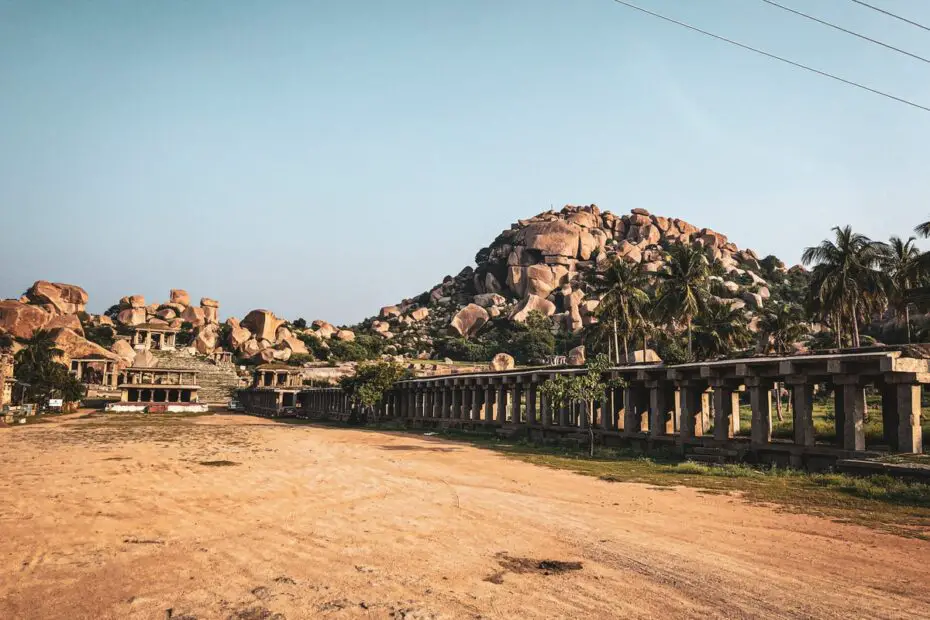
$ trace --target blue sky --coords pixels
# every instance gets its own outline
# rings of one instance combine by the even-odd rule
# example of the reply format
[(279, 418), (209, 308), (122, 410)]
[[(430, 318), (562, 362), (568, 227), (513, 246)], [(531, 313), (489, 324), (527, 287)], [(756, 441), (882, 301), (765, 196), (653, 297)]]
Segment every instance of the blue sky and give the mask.
[[(161, 0), (157, 2), (0, 0), (0, 296), (17, 296), (37, 278), (81, 284), (91, 293), (91, 310), (101, 311), (124, 294), (139, 293), (162, 302), (172, 286), (219, 299), (223, 316), (266, 306), (282, 316), (350, 323), (402, 298), (419, 293), (473, 261), (474, 253), (513, 222), (554, 206), (594, 203), (618, 213), (638, 206), (724, 232), (737, 244), (796, 263), (803, 248), (827, 236), (832, 225), (847, 224), (875, 238), (906, 234), (929, 216), (930, 114), (786, 66), (643, 15), (608, 0), (383, 0), (329, 1)], [(798, 18), (754, 0), (638, 0), (644, 6), (930, 106), (930, 66)], [(930, 34), (843, 0), (782, 0), (787, 4), (930, 57)], [(930, 24), (930, 1), (873, 0), (878, 5)]]

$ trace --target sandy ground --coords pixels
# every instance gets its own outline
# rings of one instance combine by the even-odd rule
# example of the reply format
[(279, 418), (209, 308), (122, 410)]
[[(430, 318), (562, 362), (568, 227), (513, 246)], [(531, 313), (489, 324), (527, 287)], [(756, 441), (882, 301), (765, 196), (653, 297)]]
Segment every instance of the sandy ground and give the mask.
[[(281, 424), (244, 416), (211, 416), (156, 426), (114, 425), (79, 419), (0, 431), (0, 618), (165, 618), (169, 608), (173, 618), (293, 619), (312, 618), (930, 618), (930, 543), (744, 503), (732, 497), (608, 482), (510, 460), (492, 452), (426, 437)], [(541, 560), (581, 563), (579, 571), (555, 565), (548, 571), (535, 570)], [(204, 465), (213, 460), (236, 464)]]

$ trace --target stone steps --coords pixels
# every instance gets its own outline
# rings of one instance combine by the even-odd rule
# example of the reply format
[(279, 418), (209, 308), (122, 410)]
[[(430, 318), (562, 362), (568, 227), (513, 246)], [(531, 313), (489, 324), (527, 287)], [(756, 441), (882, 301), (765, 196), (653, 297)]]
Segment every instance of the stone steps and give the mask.
[(198, 382), (200, 386), (198, 397), (200, 402), (206, 404), (226, 404), (233, 397), (238, 386), (238, 377), (234, 366), (220, 366), (214, 363), (212, 359), (201, 355), (192, 355), (178, 351), (157, 351), (152, 351), (157, 361), (157, 367), (162, 368), (188, 369), (198, 371)]

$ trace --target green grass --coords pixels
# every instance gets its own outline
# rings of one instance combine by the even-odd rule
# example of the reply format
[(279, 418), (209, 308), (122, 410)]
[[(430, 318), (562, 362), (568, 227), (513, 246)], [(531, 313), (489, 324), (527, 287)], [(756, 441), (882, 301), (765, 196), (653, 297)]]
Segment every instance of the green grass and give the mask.
[[(836, 438), (834, 402), (832, 398), (814, 400), (813, 419), (816, 440), (822, 442), (835, 442)], [(868, 395), (867, 400), (868, 417), (864, 425), (864, 429), (867, 448), (871, 445), (885, 445), (882, 426), (881, 399), (876, 395)], [(774, 439), (791, 439), (793, 435), (793, 423), (791, 410), (783, 406), (783, 421), (778, 421), (773, 402), (772, 415), (773, 420), (772, 435)], [(739, 436), (750, 436), (751, 411), (748, 405), (744, 404), (740, 406), (740, 429)], [(923, 407), (921, 418), (925, 451), (930, 451), (930, 407)]]
[[(903, 481), (889, 476), (856, 477), (837, 473), (818, 474), (789, 469), (755, 467), (739, 464), (712, 465), (680, 460), (671, 454), (646, 457), (627, 450), (599, 448), (592, 459), (577, 447), (539, 446), (524, 442), (503, 441), (491, 434), (456, 431), (437, 432), (436, 437), (464, 441), (481, 448), (493, 450), (515, 459), (541, 466), (571, 471), (611, 482), (647, 484), (658, 487), (689, 487), (715, 494), (733, 494), (750, 503), (771, 505), (785, 511), (809, 514), (838, 521), (852, 523), (900, 535), (930, 540), (930, 485)], [(384, 430), (405, 430), (395, 423), (377, 427)]]

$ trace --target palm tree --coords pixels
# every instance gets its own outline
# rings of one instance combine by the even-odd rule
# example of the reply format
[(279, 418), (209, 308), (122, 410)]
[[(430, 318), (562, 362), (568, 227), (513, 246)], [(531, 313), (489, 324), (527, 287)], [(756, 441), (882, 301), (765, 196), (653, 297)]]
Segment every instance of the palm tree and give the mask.
[(687, 327), (688, 350), (689, 358), (693, 357), (692, 324), (694, 317), (705, 307), (710, 269), (706, 255), (695, 247), (685, 244), (675, 244), (668, 248), (664, 270), (658, 273), (662, 279), (657, 300), (657, 308), (668, 322), (683, 322)]
[(859, 318), (879, 309), (885, 298), (880, 274), (876, 269), (883, 254), (880, 244), (872, 241), (866, 236), (853, 232), (849, 226), (833, 228), (836, 241), (824, 240), (818, 245), (806, 248), (802, 256), (802, 262), (806, 265), (815, 263), (811, 276), (811, 294), (815, 306), (819, 306), (821, 312), (829, 317), (836, 328), (838, 348), (841, 344), (843, 324), (848, 322), (853, 347), (860, 347), (859, 330)]
[[(786, 355), (792, 351), (794, 345), (810, 332), (805, 320), (803, 308), (796, 304), (790, 303), (782, 303), (768, 306), (764, 309), (759, 321), (759, 330), (760, 344), (765, 352), (773, 351), (779, 355)], [(782, 413), (782, 384), (779, 380), (775, 385), (776, 411), (777, 418), (780, 422), (784, 420)]]
[(752, 335), (744, 312), (725, 303), (711, 299), (706, 304), (704, 310), (695, 317), (693, 327), (695, 344), (701, 358), (708, 359), (725, 356), (737, 350), (744, 349), (752, 343)]
[(915, 239), (911, 236), (906, 242), (896, 236), (892, 236), (887, 244), (882, 244), (883, 255), (880, 260), (881, 270), (885, 276), (889, 302), (900, 318), (903, 314), (906, 328), (907, 343), (911, 343), (910, 317), (908, 294), (909, 290), (921, 284), (926, 278), (926, 269), (919, 250), (914, 245)]
[(785, 355), (792, 351), (793, 345), (803, 338), (809, 331), (802, 308), (796, 304), (788, 303), (770, 305), (765, 308), (759, 322), (759, 334), (764, 351), (773, 350), (776, 354)]
[(28, 393), (40, 406), (44, 406), (50, 394), (57, 393), (67, 401), (72, 402), (80, 399), (84, 391), (83, 387), (79, 381), (69, 373), (68, 367), (58, 361), (59, 356), (63, 355), (63, 351), (57, 347), (51, 332), (46, 330), (36, 330), (31, 337), (16, 339), (24, 347), (14, 355), (15, 368), (14, 375), (20, 381), (29, 385)]
[(914, 231), (923, 238), (927, 238), (930, 237), (930, 221), (922, 223), (915, 227)]
[(35, 331), (30, 338), (17, 338), (18, 342), (24, 347), (15, 354), (15, 362), (17, 366), (23, 366), (37, 368), (56, 360), (63, 352), (56, 344), (52, 335), (51, 331), (39, 329)]
[(649, 297), (646, 291), (649, 285), (649, 276), (641, 264), (630, 262), (616, 256), (609, 258), (604, 269), (592, 271), (589, 283), (597, 290), (604, 293), (595, 315), (611, 326), (614, 341), (615, 363), (619, 363), (619, 342), (622, 337), (626, 358), (629, 359), (629, 339), (635, 335), (642, 322), (642, 316), (649, 301)]

